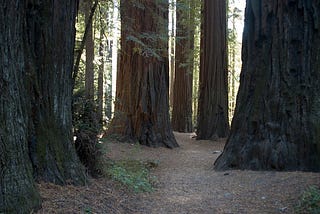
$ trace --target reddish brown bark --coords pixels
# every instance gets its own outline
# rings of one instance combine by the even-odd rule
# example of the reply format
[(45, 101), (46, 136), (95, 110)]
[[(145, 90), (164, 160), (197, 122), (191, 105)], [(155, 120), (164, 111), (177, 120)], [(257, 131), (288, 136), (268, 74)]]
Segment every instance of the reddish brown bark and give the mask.
[(200, 79), (198, 113), (197, 139), (209, 139), (219, 137), (226, 137), (229, 131), (228, 116), (228, 104), (227, 81), (227, 56), (226, 33), (226, 1), (219, 1), (205, 0), (203, 7), (203, 20), (202, 27), (201, 48), (200, 71)]
[(172, 120), (172, 124), (173, 130), (181, 132), (192, 132), (192, 108), (193, 64), (194, 30), (194, 23), (191, 11), (191, 2), (189, 1), (179, 0), (181, 1), (177, 1), (178, 8), (177, 9), (177, 29), (175, 47), (176, 51), (175, 60), (175, 70), (173, 90)]
[(115, 115), (108, 133), (115, 133), (140, 142), (141, 144), (153, 147), (157, 147), (162, 146), (172, 148), (178, 146), (172, 132), (171, 126), (169, 120), (168, 105), (168, 38), (168, 29), (167, 25), (168, 13), (168, 4), (163, 2), (155, 2), (152, 0), (140, 0), (136, 1), (121, 1), (121, 21), (122, 19), (121, 41), (120, 68), (117, 75), (117, 83)]

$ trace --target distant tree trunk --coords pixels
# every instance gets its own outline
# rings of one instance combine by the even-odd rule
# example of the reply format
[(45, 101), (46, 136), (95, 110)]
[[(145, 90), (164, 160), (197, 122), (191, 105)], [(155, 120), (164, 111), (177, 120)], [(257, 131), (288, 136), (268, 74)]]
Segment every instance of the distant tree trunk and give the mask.
[[(76, 51), (75, 63), (74, 64), (72, 76), (73, 81), (72, 88), (74, 89), (77, 76), (78, 76), (79, 68), (80, 63), (82, 54), (86, 44), (86, 39), (89, 33), (90, 33), (90, 28), (92, 33), (92, 20), (96, 9), (98, 5), (98, 0), (95, 0), (94, 4), (91, 9), (89, 16), (85, 21), (85, 31), (82, 38), (79, 48)], [(77, 6), (79, 7), (79, 10), (81, 10), (81, 6)], [(80, 5), (80, 2), (79, 3)]]
[(226, 33), (226, 1), (219, 1), (205, 0), (203, 8), (203, 19), (202, 28), (200, 70), (200, 78), (198, 114), (197, 139), (209, 139), (219, 137), (226, 137), (229, 131), (228, 116), (228, 104), (227, 81), (227, 56)]
[(89, 25), (88, 28), (88, 33), (85, 42), (86, 52), (86, 56), (85, 77), (85, 89), (86, 99), (91, 102), (92, 102), (93, 105), (94, 99), (94, 49), (93, 32), (92, 25), (92, 21), (90, 21), (89, 22), (92, 5), (92, 0), (86, 0), (85, 18), (85, 22)]
[(28, 155), (27, 131), (28, 121), (26, 108), (28, 101), (25, 86), (24, 76), (26, 75), (25, 68), (25, 59), (23, 53), (24, 28), (25, 14), (25, 5), (21, 1), (3, 0), (0, 5), (0, 93), (0, 213), (30, 213), (30, 211), (39, 207), (40, 203), (40, 198), (33, 181), (31, 160)]
[(169, 107), (170, 111), (172, 110), (173, 100), (173, 93), (175, 70), (175, 42), (176, 38), (175, 35), (176, 19), (175, 15), (176, 5), (176, 0), (169, 0), (169, 5), (171, 10), (169, 11), (171, 16), (170, 15), (171, 20), (169, 20), (171, 23), (171, 35), (169, 51), (169, 75)]
[(194, 17), (191, 16), (191, 1), (179, 0), (177, 2), (178, 7), (177, 10), (177, 30), (175, 44), (176, 53), (175, 58), (175, 71), (173, 87), (173, 94), (172, 117), (172, 124), (173, 130), (181, 132), (192, 132), (192, 111), (193, 69), (193, 58), (194, 36), (194, 28), (193, 21)]
[(100, 16), (100, 32), (99, 57), (100, 65), (99, 63), (98, 78), (98, 85), (97, 110), (97, 119), (100, 125), (104, 124), (103, 123), (103, 113), (104, 93), (104, 69), (105, 65), (104, 54), (105, 49), (104, 44), (104, 29), (102, 18), (104, 18), (101, 13)]
[(178, 146), (173, 135), (169, 119), (168, 106), (168, 83), (169, 79), (168, 74), (168, 24), (168, 4), (164, 2), (155, 2), (152, 0), (140, 0), (138, 1), (121, 1), (121, 44), (120, 67), (117, 78), (116, 106), (115, 107), (116, 111), (109, 132), (122, 135), (134, 140), (138, 140), (141, 144), (153, 147), (157, 147), (162, 146), (172, 148)]
[(247, 0), (242, 54), (243, 58), (243, 63), (240, 86), (235, 114), (232, 125), (231, 133), (223, 153), (215, 163), (215, 169), (226, 169), (230, 168), (262, 170), (320, 170), (320, 122), (319, 118), (320, 112), (320, 62), (319, 58), (320, 48), (320, 1), (278, 1), (276, 5), (273, 1)]
[(113, 83), (112, 78), (112, 51), (113, 41), (111, 40), (107, 40), (107, 49), (106, 54), (107, 52), (106, 61), (106, 67), (107, 72), (106, 79), (105, 101), (105, 115), (108, 123), (111, 121), (112, 115), (113, 98), (112, 97), (112, 85), (117, 83)]
[(54, 1), (44, 0), (35, 2), (30, 0), (28, 2), (27, 24), (26, 28), (27, 32), (26, 38), (28, 45), (25, 51), (27, 58), (27, 84), (30, 101), (29, 140), (28, 138), (30, 154), (36, 177), (43, 180), (61, 184), (68, 182), (76, 184), (83, 184), (85, 179), (84, 170), (77, 156), (73, 145), (71, 104), (72, 96), (72, 72), (74, 56), (73, 53), (74, 47), (75, 27), (74, 27), (77, 10), (77, 0)]

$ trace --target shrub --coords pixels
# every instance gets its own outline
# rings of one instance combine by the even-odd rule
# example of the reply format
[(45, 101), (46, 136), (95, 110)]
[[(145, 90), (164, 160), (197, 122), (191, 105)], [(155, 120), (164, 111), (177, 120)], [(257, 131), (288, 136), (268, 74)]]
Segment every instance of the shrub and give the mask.
[(318, 187), (314, 186), (310, 186), (302, 195), (296, 208), (296, 213), (303, 214), (319, 214), (320, 212), (320, 190)]
[(119, 161), (111, 163), (111, 165), (107, 170), (107, 175), (108, 175), (114, 180), (118, 182), (119, 182), (127, 187), (137, 193), (142, 192), (150, 192), (154, 190), (154, 189), (153, 185), (155, 181), (155, 177), (150, 176), (150, 171), (147, 164), (143, 162), (134, 160), (125, 160), (123, 161)]

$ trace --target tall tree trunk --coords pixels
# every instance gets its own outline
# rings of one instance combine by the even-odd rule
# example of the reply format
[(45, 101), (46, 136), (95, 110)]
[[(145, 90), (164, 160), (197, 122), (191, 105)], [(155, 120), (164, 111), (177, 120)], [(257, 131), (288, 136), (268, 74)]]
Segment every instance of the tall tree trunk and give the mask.
[(100, 65), (99, 63), (98, 78), (98, 88), (97, 107), (97, 119), (100, 125), (101, 124), (102, 126), (103, 122), (103, 115), (104, 91), (104, 71), (105, 65), (104, 54), (105, 50), (104, 41), (104, 32), (105, 32), (103, 24), (104, 24), (102, 20), (101, 19), (104, 18), (103, 13), (100, 12), (100, 31), (99, 57)]
[(9, 0), (3, 0), (0, 5), (0, 76), (0, 213), (27, 213), (40, 206), (40, 198), (33, 181), (31, 160), (28, 155), (27, 130), (28, 120), (26, 107), (29, 103), (26, 95), (24, 78), (26, 74), (25, 69), (25, 59), (23, 53), (24, 28), (25, 14), (25, 5), (20, 1), (17, 2)]
[(220, 1), (204, 0), (203, 11), (202, 35), (201, 42), (200, 77), (198, 116), (197, 139), (209, 139), (219, 137), (226, 137), (229, 131), (228, 116), (228, 104), (227, 81), (227, 56), (226, 33), (226, 1)]
[(170, 45), (169, 48), (169, 107), (170, 111), (172, 110), (173, 100), (174, 83), (175, 69), (175, 42), (176, 38), (175, 34), (176, 24), (176, 0), (169, 0), (169, 8), (170, 18), (169, 22), (171, 22), (171, 28), (169, 32), (170, 33), (169, 38)]
[(107, 40), (107, 47), (106, 54), (107, 52), (106, 61), (106, 68), (107, 72), (106, 79), (105, 83), (106, 82), (105, 99), (105, 115), (108, 123), (109, 121), (110, 123), (112, 116), (112, 106), (115, 104), (113, 103), (112, 90), (113, 84), (117, 84), (116, 83), (112, 81), (113, 76), (112, 71), (112, 53), (113, 43), (112, 39), (108, 39), (110, 40)]
[(93, 105), (94, 99), (94, 49), (93, 32), (92, 25), (92, 21), (89, 21), (90, 17), (90, 14), (92, 6), (92, 0), (86, 0), (85, 21), (89, 25), (88, 28), (88, 33), (86, 39), (85, 37), (86, 56), (85, 77), (85, 89), (86, 97)]
[[(72, 86), (73, 90), (74, 89), (77, 76), (78, 76), (79, 68), (80, 63), (82, 54), (86, 44), (86, 39), (88, 36), (90, 30), (90, 28), (92, 33), (92, 22), (95, 11), (98, 5), (98, 0), (95, 0), (94, 4), (91, 9), (90, 12), (90, 14), (87, 14), (85, 22), (85, 30), (79, 47), (76, 51), (75, 63), (74, 64), (72, 76), (73, 81)], [(81, 6), (77, 6), (79, 7), (79, 10), (81, 10)], [(78, 3), (81, 4), (81, 3), (82, 2)]]
[(168, 74), (168, 19), (168, 3), (163, 1), (161, 2), (155, 2), (152, 0), (139, 0), (137, 1), (121, 1), (121, 18), (122, 23), (121, 34), (121, 44), (120, 67), (117, 78), (116, 107), (115, 119), (113, 119), (109, 133), (114, 133), (126, 136), (131, 139), (138, 140), (141, 144), (154, 147), (164, 146), (171, 148), (178, 146), (174, 137), (169, 120), (168, 105), (168, 83), (169, 79)]
[(175, 61), (175, 74), (173, 90), (172, 120), (172, 124), (173, 130), (181, 132), (192, 132), (192, 107), (193, 73), (193, 58), (194, 36), (194, 23), (191, 11), (191, 1), (179, 0), (177, 2), (178, 7), (177, 10), (177, 30), (175, 46), (176, 50)]
[(77, 0), (55, 1), (43, 0), (35, 2), (30, 0), (28, 2), (27, 27), (27, 39), (28, 46), (25, 51), (27, 57), (28, 91), (31, 105), (29, 111), (31, 118), (29, 121), (29, 146), (32, 162), (35, 172), (37, 178), (56, 183), (63, 184), (67, 182), (71, 182), (75, 184), (83, 184), (85, 179), (84, 171), (75, 152), (73, 144), (71, 112), (72, 88), (72, 79), (73, 57), (75, 30), (74, 26), (77, 7)]
[(232, 125), (231, 133), (223, 153), (215, 163), (217, 169), (238, 168), (243, 169), (266, 170), (274, 169), (279, 170), (320, 170), (320, 122), (319, 118), (320, 112), (320, 63), (319, 59), (320, 47), (320, 34), (319, 27), (320, 1), (273, 1), (247, 0), (247, 4), (245, 16), (245, 24), (242, 53), (243, 57), (243, 63), (240, 86), (235, 114)]

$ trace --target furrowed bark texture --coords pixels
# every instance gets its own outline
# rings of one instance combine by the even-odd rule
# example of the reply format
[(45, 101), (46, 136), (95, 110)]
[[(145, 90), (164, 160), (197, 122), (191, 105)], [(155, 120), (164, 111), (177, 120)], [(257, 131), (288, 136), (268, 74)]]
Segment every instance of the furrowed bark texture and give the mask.
[(153, 147), (158, 147), (160, 146), (172, 148), (178, 146), (173, 135), (169, 119), (168, 106), (168, 47), (168, 27), (167, 29), (168, 4), (161, 1), (154, 2), (153, 0), (140, 0), (136, 1), (121, 1), (121, 15), (122, 19), (120, 67), (117, 78), (116, 107), (115, 117), (108, 132), (122, 135), (134, 140), (138, 140), (141, 144)]
[(173, 90), (172, 120), (172, 124), (173, 130), (181, 132), (193, 132), (192, 121), (192, 109), (193, 65), (194, 33), (194, 26), (192, 20), (193, 19), (191, 11), (192, 10), (190, 1), (179, 0), (177, 3), (180, 8), (177, 8), (177, 29), (175, 46), (176, 50), (175, 61), (175, 70)]
[(215, 163), (215, 169), (239, 168), (243, 169), (266, 170), (274, 169), (279, 170), (307, 170), (320, 171), (320, 87), (319, 83), (320, 77), (320, 25), (319, 21), (320, 15), (320, 0), (308, 1), (283, 1), (247, 0), (247, 6), (245, 16), (245, 24), (242, 55), (243, 63), (240, 86), (235, 115), (232, 125), (231, 134), (228, 140), (223, 153)]
[(3, 0), (0, 5), (0, 100), (0, 213), (30, 213), (30, 211), (39, 207), (40, 203), (40, 197), (34, 184), (32, 173), (32, 166), (28, 155), (27, 128), (28, 121), (26, 108), (27, 102), (24, 79), (25, 73), (25, 61), (23, 53), (23, 35), (24, 37), (23, 27), (25, 16), (24, 3), (8, 0)]
[(73, 144), (71, 112), (72, 88), (72, 80), (73, 56), (75, 29), (74, 27), (77, 4), (77, 0), (55, 1), (44, 0), (34, 1), (29, 0), (28, 2), (27, 33), (28, 46), (26, 53), (28, 56), (28, 71), (29, 73), (28, 88), (30, 100), (30, 113), (31, 119), (29, 122), (29, 145), (31, 157), (36, 177), (43, 180), (61, 184), (68, 182), (76, 184), (83, 184), (85, 179), (84, 170), (77, 157)]
[(203, 8), (203, 21), (202, 26), (201, 49), (202, 50), (200, 60), (200, 75), (199, 79), (200, 83), (199, 91), (198, 114), (197, 135), (197, 139), (213, 139), (219, 137), (226, 137), (229, 131), (228, 116), (228, 104), (227, 81), (227, 56), (226, 33), (226, 1), (219, 1), (205, 0)]

